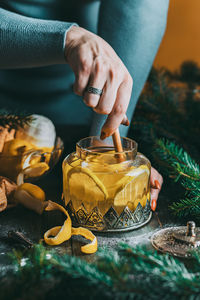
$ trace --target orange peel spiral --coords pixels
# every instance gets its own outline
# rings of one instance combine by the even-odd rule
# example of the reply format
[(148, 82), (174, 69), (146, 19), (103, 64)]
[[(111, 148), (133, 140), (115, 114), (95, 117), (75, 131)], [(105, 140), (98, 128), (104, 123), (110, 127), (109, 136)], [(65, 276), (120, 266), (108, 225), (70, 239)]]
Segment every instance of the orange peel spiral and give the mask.
[(91, 243), (89, 243), (83, 246), (81, 246), (81, 249), (82, 253), (89, 254), (95, 253), (97, 250), (97, 239), (93, 233), (87, 229), (81, 227), (77, 228), (73, 228), (72, 225), (71, 219), (66, 209), (62, 206), (50, 200), (49, 200), (45, 210), (50, 211), (55, 210), (59, 210), (63, 212), (67, 217), (66, 221), (64, 223), (62, 226), (57, 226), (50, 229), (44, 234), (44, 240), (46, 244), (55, 246), (60, 244), (68, 240), (74, 235), (80, 235), (87, 239), (91, 241)]

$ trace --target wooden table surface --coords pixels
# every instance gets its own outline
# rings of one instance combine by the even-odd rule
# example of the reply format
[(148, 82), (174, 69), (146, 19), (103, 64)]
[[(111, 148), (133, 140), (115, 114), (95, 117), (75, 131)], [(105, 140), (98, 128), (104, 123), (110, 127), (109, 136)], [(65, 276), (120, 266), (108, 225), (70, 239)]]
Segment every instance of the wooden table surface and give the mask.
[[(44, 232), (53, 227), (58, 225), (62, 225), (65, 219), (64, 214), (58, 211), (45, 212), (41, 215), (37, 215), (36, 213), (21, 206), (16, 207), (0, 213), (0, 268), (7, 265), (6, 254), (17, 246), (8, 237), (8, 232), (11, 230), (19, 231), (25, 234), (27, 238), (36, 243), (43, 237)], [(97, 234), (98, 243), (99, 247), (104, 247), (113, 248), (120, 242), (125, 242), (131, 245), (142, 244), (146, 244), (150, 246), (150, 238), (153, 232), (160, 229), (161, 224), (165, 225), (170, 222), (168, 218), (168, 214), (166, 209), (167, 195), (169, 195), (171, 187), (168, 187), (168, 192), (162, 192), (159, 201), (158, 212), (153, 214), (151, 221), (148, 224), (141, 228), (133, 231), (113, 234), (114, 233), (105, 234), (101, 233)], [(61, 203), (62, 181), (61, 160), (51, 173), (50, 173), (36, 183), (46, 191), (47, 199)], [(83, 243), (80, 237), (75, 236), (61, 245), (55, 248), (60, 252), (81, 256), (80, 247)], [(94, 255), (83, 256), (88, 260), (92, 260)], [(72, 150), (70, 149), (68, 153)]]
[[(39, 215), (19, 205), (19, 206), (10, 209), (0, 213), (0, 265), (6, 265), (5, 254), (18, 246), (13, 241), (8, 238), (8, 232), (11, 230), (23, 232), (25, 236), (33, 242), (36, 243), (43, 238), (43, 234), (49, 229), (58, 225), (62, 225), (65, 219), (64, 214), (58, 211), (45, 212), (41, 215)], [(160, 222), (165, 223), (163, 211), (162, 214), (158, 213), (154, 213), (150, 222), (139, 229), (127, 232), (119, 233), (98, 233), (97, 236), (99, 247), (104, 247), (113, 248), (120, 242), (125, 242), (131, 245), (142, 244), (150, 244), (150, 238), (153, 232), (154, 232), (160, 228)], [(62, 179), (55, 170), (50, 174), (49, 174), (37, 183), (41, 187), (46, 191), (47, 198), (62, 204), (61, 200), (62, 186)], [(80, 237), (72, 237), (70, 240), (57, 247), (58, 251), (65, 253), (81, 256), (80, 247), (83, 243)], [(164, 201), (164, 200), (161, 194), (160, 201)]]

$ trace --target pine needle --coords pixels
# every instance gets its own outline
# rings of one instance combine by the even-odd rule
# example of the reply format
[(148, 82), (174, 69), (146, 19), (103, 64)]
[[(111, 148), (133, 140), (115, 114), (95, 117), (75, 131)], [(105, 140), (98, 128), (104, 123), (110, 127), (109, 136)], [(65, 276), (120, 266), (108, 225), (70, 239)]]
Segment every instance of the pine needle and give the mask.
[(14, 129), (18, 129), (19, 127), (23, 128), (26, 124), (27, 125), (33, 120), (31, 116), (21, 112), (16, 112), (12, 113), (6, 110), (2, 109), (0, 111), (0, 126), (5, 127), (7, 127), (9, 130)]
[(98, 253), (94, 263), (89, 263), (82, 259), (67, 255), (58, 255), (55, 250), (49, 250), (41, 245), (35, 245), (31, 251), (24, 253), (16, 251), (12, 254), (12, 270), (7, 269), (0, 277), (1, 290), (0, 299), (42, 299), (75, 299), (79, 298), (98, 299), (187, 299), (187, 297), (196, 298), (200, 293), (200, 252), (194, 252), (194, 269), (187, 268), (182, 262), (168, 255), (162, 255), (143, 246), (132, 247), (127, 244), (120, 244), (117, 248), (112, 250), (102, 249)]
[(198, 89), (200, 77), (200, 69), (196, 63), (192, 62), (184, 62), (178, 72), (173, 73), (163, 69), (157, 70), (153, 68), (136, 109), (136, 113), (134, 114), (133, 125), (130, 131), (130, 136), (137, 138), (143, 153), (149, 157), (153, 165), (163, 174), (165, 174), (175, 181), (180, 183), (185, 193), (185, 197), (174, 203), (170, 204), (170, 208), (175, 215), (181, 218), (190, 216), (199, 219), (200, 213), (199, 205), (200, 203), (200, 167), (199, 163), (200, 135), (200, 104), (195, 93)]

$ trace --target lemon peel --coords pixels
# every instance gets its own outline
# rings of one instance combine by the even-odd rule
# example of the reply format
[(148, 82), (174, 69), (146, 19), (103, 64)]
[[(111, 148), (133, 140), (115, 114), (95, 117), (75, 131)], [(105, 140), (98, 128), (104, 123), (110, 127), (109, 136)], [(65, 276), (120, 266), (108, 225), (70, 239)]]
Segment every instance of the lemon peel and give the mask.
[[(48, 211), (55, 210), (59, 210), (63, 212), (67, 217), (67, 219), (64, 223), (63, 226), (57, 226), (50, 229), (44, 234), (44, 241), (49, 245), (58, 245), (68, 240), (74, 235), (80, 235), (91, 241), (92, 242), (81, 247), (81, 251), (84, 253), (89, 254), (95, 253), (97, 250), (97, 240), (95, 236), (94, 236), (92, 232), (85, 228), (80, 227), (78, 228), (73, 228), (72, 225), (71, 219), (66, 209), (62, 206), (50, 200), (49, 199), (47, 207), (44, 209)], [(54, 237), (49, 237), (52, 236)]]
[(24, 190), (28, 191), (31, 195), (41, 201), (45, 201), (45, 193), (39, 186), (29, 183), (24, 183), (17, 188), (19, 190)]
[(78, 228), (72, 228), (72, 235), (80, 235), (86, 238), (87, 239), (91, 240), (92, 242), (83, 246), (81, 246), (81, 251), (86, 254), (91, 254), (96, 252), (97, 250), (97, 239), (93, 233), (87, 229), (85, 228), (80, 227)]
[(17, 187), (17, 188), (14, 194), (14, 198), (16, 201), (16, 202), (21, 204), (27, 208), (33, 210), (39, 214), (43, 214), (42, 213), (47, 203), (45, 200), (45, 194), (43, 190), (39, 187), (30, 183), (24, 183)]

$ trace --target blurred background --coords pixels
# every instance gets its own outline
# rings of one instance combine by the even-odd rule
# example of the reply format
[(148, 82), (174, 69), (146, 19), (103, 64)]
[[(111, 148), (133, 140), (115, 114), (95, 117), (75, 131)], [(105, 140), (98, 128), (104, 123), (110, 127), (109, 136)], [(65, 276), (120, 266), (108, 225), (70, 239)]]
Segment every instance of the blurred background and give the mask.
[(170, 3), (167, 28), (165, 35), (154, 63), (154, 67), (166, 67), (170, 70), (173, 71), (178, 69), (183, 61), (188, 61), (188, 60), (196, 62), (200, 65), (200, 16), (199, 18), (200, 10), (200, 0), (194, 0), (190, 1), (186, 0), (171, 0)]

